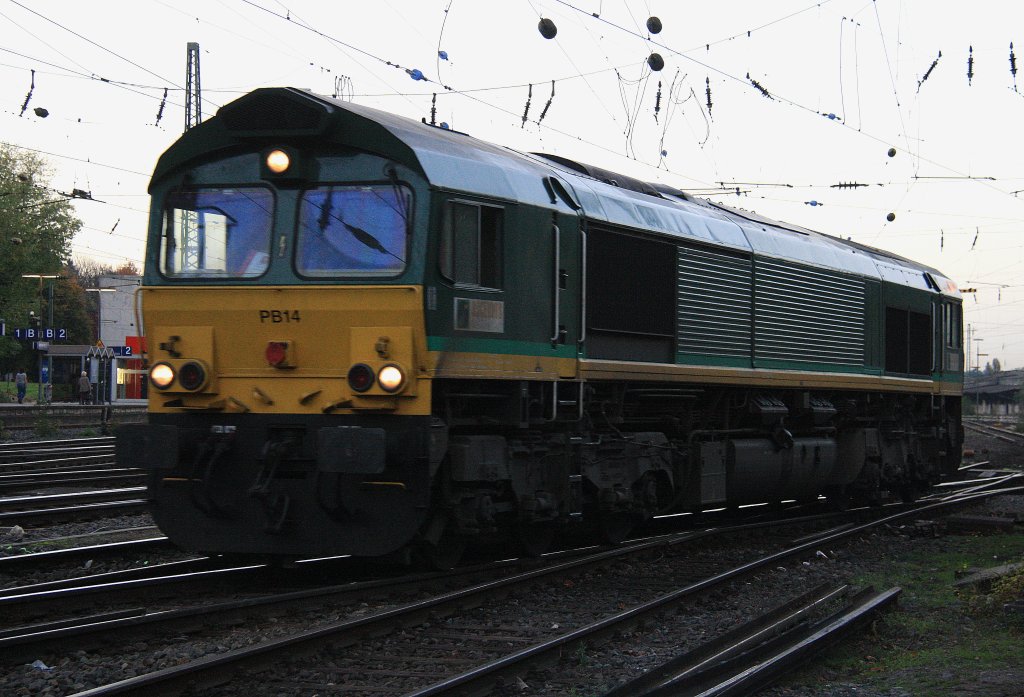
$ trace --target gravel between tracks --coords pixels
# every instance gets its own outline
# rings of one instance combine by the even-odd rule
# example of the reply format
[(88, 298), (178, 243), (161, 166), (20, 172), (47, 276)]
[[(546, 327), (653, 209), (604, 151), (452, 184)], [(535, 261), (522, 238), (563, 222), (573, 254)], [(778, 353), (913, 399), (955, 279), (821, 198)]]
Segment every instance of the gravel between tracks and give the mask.
[[(884, 568), (911, 550), (926, 546), (941, 550), (945, 540), (920, 535), (928, 530), (909, 525), (879, 531), (855, 540), (838, 550), (822, 550), (827, 557), (789, 563), (728, 587), (710, 599), (694, 605), (684, 614), (671, 617), (607, 644), (567, 657), (551, 670), (527, 673), (497, 693), (505, 697), (516, 695), (594, 695), (679, 653), (739, 624), (814, 585), (827, 582), (842, 583), (859, 574)], [(107, 658), (85, 652), (39, 657), (50, 670), (35, 667), (0, 665), (0, 694), (16, 696), (63, 696), (96, 685), (226, 650), (228, 646), (215, 640), (181, 638), (176, 641), (135, 644), (119, 656), (116, 666)], [(325, 683), (321, 666), (298, 661), (259, 674), (254, 682), (207, 691), (203, 695), (304, 695), (345, 694)], [(818, 680), (814, 685), (773, 687), (761, 694), (773, 697), (907, 697), (912, 693), (899, 689), (880, 691), (863, 685)], [(1024, 667), (1013, 674), (989, 674), (984, 683), (957, 694), (988, 697), (1016, 695), (1024, 679)], [(976, 450), (976, 459), (991, 459), (996, 466), (1006, 464), (1008, 456), (1020, 461), (1020, 449), (977, 434), (968, 434), (969, 446)], [(261, 623), (237, 627), (230, 642), (236, 645), (262, 640), (275, 633), (273, 623)], [(996, 514), (1024, 513), (1024, 496), (1005, 497), (977, 506), (973, 512)], [(560, 602), (558, 587), (550, 584), (537, 589), (538, 606)], [(372, 650), (386, 655), (390, 641), (387, 636), (372, 643)], [(382, 669), (403, 670), (402, 656), (396, 656)], [(542, 623), (549, 619), (536, 614), (532, 620)], [(455, 646), (451, 658), (459, 658), (460, 647)], [(496, 615), (494, 622), (499, 625), (504, 618)], [(390, 694), (385, 688), (376, 694)]]

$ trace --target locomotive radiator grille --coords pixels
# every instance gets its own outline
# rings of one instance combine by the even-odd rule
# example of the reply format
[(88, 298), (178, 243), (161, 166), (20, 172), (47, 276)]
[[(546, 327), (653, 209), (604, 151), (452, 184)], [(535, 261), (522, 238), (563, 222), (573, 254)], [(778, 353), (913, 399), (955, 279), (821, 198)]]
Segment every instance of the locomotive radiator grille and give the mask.
[(751, 289), (751, 262), (749, 257), (721, 252), (687, 247), (678, 247), (678, 352), (716, 356), (749, 358), (751, 354), (751, 316), (752, 312)]
[(755, 324), (756, 346), (755, 359), (777, 359), (831, 363), (856, 366), (865, 365), (865, 281), (824, 270), (770, 259), (758, 258), (755, 270)]

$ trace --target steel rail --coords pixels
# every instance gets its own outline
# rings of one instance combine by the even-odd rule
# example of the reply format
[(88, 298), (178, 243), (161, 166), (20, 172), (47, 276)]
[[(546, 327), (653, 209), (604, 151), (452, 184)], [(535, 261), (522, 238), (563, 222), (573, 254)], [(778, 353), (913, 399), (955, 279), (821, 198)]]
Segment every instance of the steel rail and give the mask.
[(90, 437), (35, 441), (19, 441), (7, 443), (0, 443), (0, 454), (14, 450), (26, 450), (52, 448), (59, 448), (72, 447), (79, 444), (86, 445), (100, 445), (107, 444), (113, 446), (116, 439), (112, 436), (97, 436)]
[(126, 694), (138, 695), (171, 694), (188, 686), (217, 684), (231, 677), (238, 668), (245, 666), (256, 667), (265, 665), (268, 658), (307, 649), (309, 645), (329, 639), (335, 642), (352, 643), (362, 638), (388, 632), (398, 625), (410, 624), (450, 607), (477, 604), (495, 593), (544, 578), (600, 565), (627, 555), (682, 543), (704, 537), (721, 530), (706, 530), (664, 536), (654, 540), (619, 547), (582, 558), (559, 563), (461, 589), (364, 617), (332, 623), (303, 633), (272, 640), (157, 671), (77, 693), (73, 697), (91, 697)]
[[(805, 661), (811, 656), (834, 644), (857, 628), (878, 612), (896, 602), (902, 591), (898, 586), (886, 591), (867, 594), (843, 612), (839, 613), (815, 631), (805, 633), (753, 665), (698, 693), (698, 697), (743, 697), (756, 693)], [(676, 686), (670, 684), (667, 688), (645, 693), (644, 697), (662, 697), (679, 694)]]
[[(0, 591), (0, 608), (4, 607), (3, 596), (19, 595), (17, 602), (22, 604), (52, 601), (67, 602), (66, 598), (84, 596), (104, 589), (91, 587), (106, 583), (108, 589), (123, 589), (129, 591), (144, 584), (151, 585), (155, 574), (146, 574), (134, 584), (115, 585), (118, 581), (127, 580), (133, 575), (139, 575), (145, 569), (136, 569), (51, 582)], [(99, 631), (137, 627), (153, 622), (177, 621), (179, 615), (135, 613), (131, 618), (114, 617), (110, 625), (104, 617), (62, 624), (53, 634), (41, 628), (32, 636), (12, 638), (0, 644), (0, 648), (28, 643), (42, 650), (51, 642), (74, 636), (82, 636)], [(478, 574), (493, 567), (524, 566), (524, 560), (513, 560), (488, 564), (484, 567), (461, 567), (439, 578), (454, 578), (460, 576)], [(757, 529), (773, 523), (761, 521), (728, 528), (713, 528), (683, 533), (693, 540), (718, 532), (726, 533), (748, 529)], [(679, 533), (634, 540), (635, 549), (639, 551), (650, 548), (651, 544), (660, 546), (674, 544)], [(591, 553), (593, 546), (554, 552), (544, 556), (549, 561), (562, 558), (572, 558)], [(813, 515), (789, 520), (791, 524), (819, 521), (823, 516)], [(275, 600), (275, 595), (250, 602), (258, 605), (292, 601), (286, 598), (282, 601)], [(207, 614), (221, 612), (220, 606), (205, 606), (199, 611)], [(168, 574), (165, 583), (173, 583), (183, 577)], [(318, 560), (298, 560), (299, 567)], [(189, 610), (181, 610), (180, 618), (190, 617)], [(229, 603), (222, 609), (229, 613), (235, 608)], [(320, 591), (325, 594), (333, 592), (330, 586)], [(162, 565), (168, 568), (183, 561)], [(542, 563), (530, 559), (527, 564)], [(47, 593), (59, 590), (65, 593)]]
[[(167, 548), (171, 546), (166, 536), (156, 536), (144, 539), (105, 543), (38, 552), (13, 555), (0, 558), (0, 573), (14, 573), (27, 567), (99, 555), (120, 555), (144, 549), (149, 550), (161, 548)], [(0, 590), (0, 595), (5, 594), (7, 590)]]
[(24, 460), (14, 463), (0, 464), (0, 474), (8, 475), (44, 470), (59, 470), (72, 468), (93, 466), (100, 467), (115, 467), (115, 456), (113, 451), (102, 453), (74, 455), (56, 458), (29, 460)]
[(1024, 433), (989, 425), (983, 424), (972, 423), (965, 421), (963, 424), (964, 428), (981, 434), (990, 436), (1007, 443), (1018, 444), (1024, 443)]
[[(0, 609), (9, 623), (7, 628), (19, 634), (13, 622), (40, 617), (44, 611), (57, 609), (65, 613), (86, 610), (116, 602), (148, 605), (156, 600), (181, 597), (182, 587), (187, 588), (189, 593), (201, 595), (210, 592), (231, 592), (268, 583), (268, 576), (275, 573), (276, 569), (260, 563), (226, 565), (224, 561), (214, 557), (179, 561), (157, 566), (154, 572), (162, 575), (144, 575), (140, 578), (114, 580), (87, 585), (0, 596)], [(49, 622), (64, 621), (68, 616), (56, 617), (51, 613)]]
[(28, 507), (49, 504), (62, 505), (78, 503), (93, 503), (114, 500), (124, 500), (125, 496), (144, 493), (147, 487), (125, 487), (113, 489), (56, 494), (17, 496), (0, 498), (0, 509), (5, 512), (10, 511), (24, 510)]
[(136, 581), (199, 571), (209, 570), (217, 558), (205, 557), (191, 557), (185, 559), (146, 565), (83, 576), (36, 583), (27, 585), (11, 587), (0, 590), (0, 607), (6, 597), (20, 596), (18, 604), (26, 604), (26, 598), (29, 604), (36, 598), (42, 598), (43, 594), (58, 591), (62, 591), (82, 595), (85, 589), (100, 586), (110, 587), (116, 583), (131, 581)]
[[(192, 625), (196, 617), (202, 617), (206, 628), (212, 616), (223, 622), (259, 611), (259, 617), (265, 618), (267, 609), (282, 606), (293, 606), (298, 609), (312, 604), (322, 604), (340, 596), (359, 594), (374, 590), (414, 587), (424, 583), (446, 582), (463, 577), (474, 577), (484, 574), (505, 573), (509, 567), (537, 563), (533, 560), (507, 560), (488, 564), (459, 568), (451, 571), (399, 576), (338, 584), (285, 592), (262, 597), (233, 600), (212, 604), (165, 610), (130, 609), (79, 618), (64, 619), (42, 624), (0, 630), (0, 652), (11, 660), (26, 660), (49, 650), (67, 650), (69, 640), (98, 634), (106, 636), (113, 630), (120, 637), (159, 625), (160, 629), (179, 631), (183, 625)], [(186, 582), (203, 574), (223, 573), (234, 568), (165, 577), (158, 581)], [(251, 571), (267, 570), (265, 566), (246, 567)], [(143, 583), (152, 583), (159, 579), (151, 579)]]
[(991, 461), (986, 460), (984, 461), (980, 461), (978, 462), (965, 464), (958, 467), (958, 471), (962, 471), (974, 469), (982, 467), (991, 466)]
[(26, 447), (24, 443), (0, 445), (0, 468), (7, 468), (35, 460), (44, 462), (62, 457), (89, 457), (112, 456), (116, 450), (112, 439), (110, 442), (83, 444), (70, 443), (61, 446), (58, 442), (46, 442), (45, 447)]
[(0, 475), (0, 492), (11, 492), (37, 488), (108, 485), (119, 483), (123, 485), (135, 483), (146, 476), (146, 471), (135, 468), (119, 468), (103, 467), (101, 468), (63, 470), (55, 472), (37, 471), (16, 474)]
[(77, 506), (61, 506), (41, 509), (8, 511), (0, 512), (0, 524), (11, 522), (20, 523), (27, 521), (47, 521), (52, 522), (90, 517), (118, 512), (122, 513), (147, 509), (149, 505), (148, 499), (125, 499), (81, 504)]
[(7, 482), (27, 481), (35, 478), (48, 478), (56, 480), (83, 474), (100, 474), (122, 472), (145, 473), (145, 469), (128, 467), (126, 468), (112, 467), (105, 463), (96, 465), (89, 464), (73, 466), (25, 470), (12, 473), (0, 473), (0, 482)]
[(677, 695), (690, 695), (702, 697), (745, 697), (767, 687), (811, 657), (849, 635), (870, 617), (895, 603), (902, 591), (897, 587), (878, 594), (868, 587), (845, 608), (818, 622), (795, 626), (774, 637), (765, 638), (757, 636), (756, 630), (750, 637), (743, 637), (734, 645), (696, 665), (678, 669), (660, 666), (644, 674), (654, 673), (651, 681), (638, 680), (605, 693), (602, 697), (667, 697)]
[[(451, 607), (478, 604), (489, 596), (545, 578), (598, 565), (623, 555), (636, 553), (642, 546), (656, 543), (616, 548), (585, 559), (561, 563), (451, 592), (372, 615), (328, 624), (305, 632), (262, 642), (251, 646), (201, 658), (188, 663), (148, 673), (77, 693), (73, 697), (105, 697), (111, 695), (137, 695), (172, 694), (187, 687), (200, 689), (228, 681), (239, 668), (265, 668), (268, 660), (307, 650), (310, 646), (329, 640), (336, 644), (349, 645), (367, 637), (392, 631), (395, 626), (407, 626)], [(451, 693), (486, 694), (500, 676), (522, 670), (523, 664), (559, 654), (583, 642), (592, 642), (598, 637), (610, 634), (681, 601), (687, 597), (748, 575), (764, 567), (815, 549), (821, 540), (813, 540), (764, 557), (661, 596), (655, 600), (624, 611), (409, 694), (414, 697)], [(837, 533), (829, 540), (839, 540), (878, 526), (929, 511), (970, 503), (992, 495), (1022, 491), (1024, 486), (1013, 489), (971, 494), (954, 501), (944, 501), (911, 508)], [(678, 534), (673, 544), (689, 541), (717, 530)]]
[(765, 613), (754, 619), (618, 685), (605, 693), (602, 697), (634, 697), (647, 694), (668, 684), (677, 685), (684, 680), (708, 674), (717, 667), (782, 635), (801, 623), (806, 623), (811, 615), (836, 599), (848, 596), (852, 589), (849, 585), (832, 586), (822, 585)]
[[(991, 496), (996, 492), (984, 492), (921, 506), (848, 529), (839, 531), (830, 537), (817, 539), (780, 551), (669, 593), (653, 601), (635, 607), (529, 648), (414, 692), (408, 693), (405, 697), (425, 697), (448, 694), (485, 694), (498, 679), (522, 670), (525, 663), (570, 651), (583, 643), (592, 644), (598, 639), (636, 624), (642, 619), (666, 610), (689, 596), (746, 576), (765, 567), (811, 551), (825, 541), (836, 541), (858, 534), (874, 527), (890, 523), (928, 511), (965, 504)], [(1024, 487), (1017, 487), (1011, 490), (999, 490), (999, 494), (1024, 491)]]

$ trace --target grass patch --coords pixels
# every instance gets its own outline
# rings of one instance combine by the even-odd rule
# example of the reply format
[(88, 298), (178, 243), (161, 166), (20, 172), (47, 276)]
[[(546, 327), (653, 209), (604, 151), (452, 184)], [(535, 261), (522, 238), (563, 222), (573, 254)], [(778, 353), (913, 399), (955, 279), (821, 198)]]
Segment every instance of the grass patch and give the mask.
[(1024, 560), (1024, 533), (978, 536), (952, 535), (914, 545), (882, 569), (866, 572), (852, 579), (854, 586), (872, 585), (878, 590), (899, 586), (903, 589), (897, 610), (881, 616), (866, 632), (821, 655), (813, 664), (783, 682), (793, 686), (841, 682), (923, 697), (946, 697), (954, 688), (988, 681), (1007, 688), (1019, 687), (1024, 661), (1024, 623), (1019, 616), (1002, 612), (1003, 603), (1022, 596), (1024, 574), (1010, 576), (984, 593), (954, 589), (955, 571), (1004, 565)]

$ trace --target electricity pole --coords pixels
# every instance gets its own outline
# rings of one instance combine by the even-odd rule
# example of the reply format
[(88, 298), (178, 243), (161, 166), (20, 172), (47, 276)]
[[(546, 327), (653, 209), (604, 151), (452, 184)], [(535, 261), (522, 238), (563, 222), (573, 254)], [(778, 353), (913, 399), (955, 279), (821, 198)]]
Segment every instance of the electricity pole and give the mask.
[[(184, 131), (187, 131), (202, 122), (199, 56), (199, 44), (195, 42), (187, 42), (187, 59), (185, 125)], [(181, 222), (182, 256), (180, 270), (193, 270), (198, 268), (200, 263), (200, 249), (198, 223), (195, 213), (191, 211), (183, 211)]]

